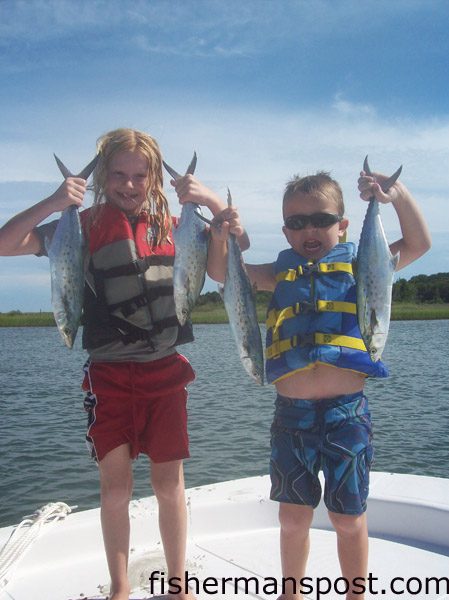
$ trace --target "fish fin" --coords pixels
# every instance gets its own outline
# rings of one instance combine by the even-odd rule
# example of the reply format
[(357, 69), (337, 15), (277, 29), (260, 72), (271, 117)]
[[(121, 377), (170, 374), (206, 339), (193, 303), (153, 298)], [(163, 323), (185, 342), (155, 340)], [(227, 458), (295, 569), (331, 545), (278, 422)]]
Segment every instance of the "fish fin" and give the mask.
[(388, 191), (397, 180), (399, 177), (402, 171), (402, 164), (393, 175), (381, 186), (384, 193)]
[(229, 188), (227, 188), (227, 203), (228, 207), (231, 207), (232, 205), (232, 197)]
[(212, 223), (212, 221), (204, 216), (200, 211), (201, 210), (199, 206), (196, 209), (195, 207), (194, 213), (197, 217), (209, 225), (213, 224)]
[[(164, 161), (163, 160), (163, 165), (164, 167), (173, 179), (176, 180), (182, 177), (179, 173)], [(195, 151), (192, 159), (187, 169), (186, 174), (190, 174), (193, 175), (195, 171), (197, 162), (197, 156)]]
[(90, 175), (93, 171), (99, 159), (99, 153), (94, 158), (79, 174), (75, 176), (64, 164), (54, 153), (54, 157), (61, 172), (65, 179), (69, 177), (78, 177), (87, 180)]
[(44, 240), (44, 244), (47, 255), (49, 254), (51, 245), (51, 241), (49, 237), (47, 236), (45, 236)]
[(371, 310), (370, 319), (370, 328), (373, 333), (378, 326), (378, 321), (375, 310), (373, 309)]
[[(402, 171), (402, 164), (393, 175), (384, 182), (381, 186), (382, 192), (386, 193), (398, 179)], [(368, 161), (368, 155), (364, 158), (363, 168), (364, 172), (369, 176), (374, 176), (369, 166)]]
[(218, 291), (223, 301), (224, 301), (224, 286), (223, 284), (219, 284), (218, 287)]
[(366, 155), (363, 165), (363, 170), (368, 176), (372, 176), (372, 173), (369, 166), (368, 161), (368, 155)]
[(400, 252), (397, 252), (391, 259), (391, 265), (393, 270), (396, 271), (400, 258)]
[(193, 175), (195, 171), (197, 162), (197, 155), (195, 150), (194, 153), (194, 154), (192, 159), (186, 171), (186, 174), (190, 174)]
[(171, 167), (164, 161), (163, 160), (163, 165), (164, 167), (172, 178), (175, 180), (176, 180), (182, 177), (180, 174)]
[(54, 154), (54, 157), (57, 163), (59, 169), (65, 179), (69, 177), (73, 177), (73, 175), (71, 172), (58, 157)]
[(100, 156), (101, 155), (97, 154), (92, 161), (90, 161), (86, 167), (76, 176), (78, 177), (87, 180), (94, 170), (98, 162)]

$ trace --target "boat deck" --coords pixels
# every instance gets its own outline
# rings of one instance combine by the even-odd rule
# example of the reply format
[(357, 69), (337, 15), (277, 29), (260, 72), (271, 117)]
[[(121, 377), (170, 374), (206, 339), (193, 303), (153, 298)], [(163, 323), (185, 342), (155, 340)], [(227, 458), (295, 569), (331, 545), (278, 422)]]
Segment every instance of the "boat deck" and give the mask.
[[(277, 599), (282, 586), (279, 549), (278, 505), (268, 499), (269, 479), (262, 476), (209, 485), (187, 490), (189, 517), (189, 536), (187, 554), (187, 574), (199, 600), (243, 598)], [(386, 598), (449, 600), (449, 479), (373, 472), (371, 478), (368, 514), (370, 537), (369, 581), (366, 598), (373, 600), (382, 596)], [(99, 508), (72, 514), (56, 524), (44, 527), (43, 532), (13, 571), (9, 583), (0, 593), (0, 600), (95, 600), (107, 598), (109, 587), (99, 519)], [(130, 560), (131, 598), (138, 600), (150, 598), (168, 591), (167, 575), (157, 524), (157, 504), (153, 497), (131, 502), (130, 510), (132, 531)], [(336, 539), (322, 502), (315, 512), (307, 574), (309, 587), (306, 599), (343, 599), (345, 584), (340, 575), (336, 550)], [(13, 528), (0, 529), (0, 548), (5, 542)], [(155, 571), (154, 583), (152, 588), (149, 578)]]

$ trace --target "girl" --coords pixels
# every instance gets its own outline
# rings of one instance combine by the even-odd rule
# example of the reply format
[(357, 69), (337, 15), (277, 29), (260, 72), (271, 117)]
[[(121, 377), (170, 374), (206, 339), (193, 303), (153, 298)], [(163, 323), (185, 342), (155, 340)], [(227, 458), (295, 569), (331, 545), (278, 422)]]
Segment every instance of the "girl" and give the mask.
[[(162, 187), (162, 158), (157, 142), (145, 133), (129, 129), (119, 129), (103, 135), (98, 142), (99, 159), (94, 175), (94, 205), (80, 214), (87, 245), (84, 309), (83, 346), (89, 354), (83, 385), (88, 421), (87, 441), (93, 458), (98, 462), (101, 488), (101, 518), (105, 548), (111, 579), (111, 600), (128, 600), (130, 590), (127, 574), (130, 530), (128, 506), (132, 493), (132, 461), (141, 451), (149, 456), (151, 464), (151, 483), (159, 504), (159, 522), (169, 577), (185, 577), (186, 509), (184, 494), (183, 459), (189, 456), (186, 412), (187, 386), (194, 378), (194, 373), (186, 358), (177, 352), (176, 346), (193, 340), (190, 324), (181, 327), (176, 319), (173, 296), (172, 275), (175, 250), (170, 229), (177, 223), (171, 216)], [(82, 206), (87, 181), (69, 176), (54, 194), (16, 216), (0, 229), (0, 255), (45, 254), (43, 240), (54, 232), (57, 221), (37, 227), (46, 217), (71, 205)], [(226, 207), (216, 195), (188, 174), (176, 182), (172, 181), (181, 203), (192, 201), (208, 207), (215, 216)], [(181, 600), (194, 598), (188, 589), (175, 596)]]

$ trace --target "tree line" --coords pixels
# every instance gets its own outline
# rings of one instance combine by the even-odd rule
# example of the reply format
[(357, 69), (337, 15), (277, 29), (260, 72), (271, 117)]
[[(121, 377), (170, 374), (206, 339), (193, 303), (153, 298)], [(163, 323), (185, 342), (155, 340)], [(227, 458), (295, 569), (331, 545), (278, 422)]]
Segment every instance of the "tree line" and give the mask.
[(438, 273), (430, 275), (420, 275), (412, 277), (408, 280), (402, 279), (397, 280), (393, 285), (393, 302), (428, 303), (449, 303), (449, 273)]

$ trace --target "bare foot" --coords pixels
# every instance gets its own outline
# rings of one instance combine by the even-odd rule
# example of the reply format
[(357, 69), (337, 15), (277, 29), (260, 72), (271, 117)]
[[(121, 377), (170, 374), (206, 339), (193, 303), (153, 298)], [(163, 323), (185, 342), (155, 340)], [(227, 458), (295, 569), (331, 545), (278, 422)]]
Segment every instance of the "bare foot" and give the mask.
[(107, 600), (129, 600), (130, 589), (125, 589), (127, 590), (119, 590), (115, 591), (109, 595)]
[(189, 589), (187, 593), (183, 592), (176, 594), (169, 593), (167, 597), (170, 600), (196, 600), (196, 597)]

